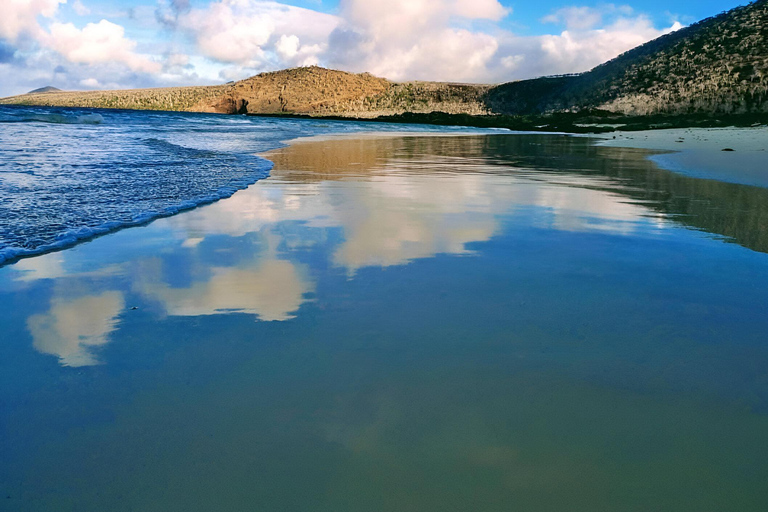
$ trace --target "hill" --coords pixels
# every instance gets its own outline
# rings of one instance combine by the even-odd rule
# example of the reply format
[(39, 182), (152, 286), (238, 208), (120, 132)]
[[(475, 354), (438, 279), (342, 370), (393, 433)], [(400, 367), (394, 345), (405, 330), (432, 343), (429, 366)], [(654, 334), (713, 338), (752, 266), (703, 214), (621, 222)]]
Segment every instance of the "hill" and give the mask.
[(38, 94), (43, 93), (58, 92), (62, 92), (60, 91), (62, 90), (52, 86), (44, 86), (46, 87), (39, 88), (28, 92), (27, 94)]
[(397, 83), (365, 73), (357, 74), (311, 66), (264, 73), (244, 80), (223, 85), (213, 86), (78, 92), (49, 92), (44, 95), (31, 93), (0, 99), (0, 104), (185, 111), (238, 114), (297, 114), (369, 118), (385, 115), (396, 115), (408, 112), (427, 113), (435, 111), (453, 114), (458, 113), (478, 115), (490, 113), (483, 103), (483, 98), (490, 86), (428, 82)]
[(759, 0), (750, 4), (702, 21), (644, 44), (583, 74), (541, 78), (504, 84), (493, 89), (485, 100), (493, 112), (516, 115), (588, 109), (599, 109), (633, 115), (710, 113), (729, 114), (768, 113), (768, 0)]
[(193, 111), (197, 104), (213, 100), (222, 96), (230, 86), (221, 85), (217, 86), (202, 86), (101, 91), (48, 92), (44, 94), (26, 94), (0, 99), (0, 104), (98, 108), (110, 108), (148, 110)]
[(490, 113), (482, 101), (490, 86), (428, 82), (413, 82), (397, 83), (365, 73), (357, 74), (311, 66), (265, 73), (234, 83), (223, 96), (212, 101), (203, 101), (194, 106), (193, 110), (211, 112), (262, 114), (296, 114), (369, 118), (407, 113), (429, 113), (435, 111), (453, 114), (459, 113), (480, 115)]

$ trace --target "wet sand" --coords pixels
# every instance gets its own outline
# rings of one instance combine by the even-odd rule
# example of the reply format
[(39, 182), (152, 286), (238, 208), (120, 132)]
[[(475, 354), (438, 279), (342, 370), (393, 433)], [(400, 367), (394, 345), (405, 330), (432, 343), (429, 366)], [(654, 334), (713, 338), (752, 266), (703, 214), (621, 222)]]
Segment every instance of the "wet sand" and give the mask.
[(760, 227), (768, 204), (767, 189), (693, 178), (658, 169), (644, 149), (595, 147), (585, 138), (544, 135), (456, 137), (365, 137), (303, 142), (268, 153), (275, 164), (271, 177), (216, 203), (0, 269), (0, 322), (7, 337), (0, 346), (0, 489), (10, 510), (207, 510), (318, 511), (401, 510), (680, 511), (762, 511), (768, 498), (768, 386), (764, 378), (768, 361), (768, 233)]
[(666, 169), (699, 178), (764, 187), (768, 187), (768, 127), (761, 126), (752, 128), (702, 128), (655, 130), (636, 132), (619, 132), (601, 137), (600, 146), (638, 148), (672, 152), (668, 154), (653, 157), (654, 162)]

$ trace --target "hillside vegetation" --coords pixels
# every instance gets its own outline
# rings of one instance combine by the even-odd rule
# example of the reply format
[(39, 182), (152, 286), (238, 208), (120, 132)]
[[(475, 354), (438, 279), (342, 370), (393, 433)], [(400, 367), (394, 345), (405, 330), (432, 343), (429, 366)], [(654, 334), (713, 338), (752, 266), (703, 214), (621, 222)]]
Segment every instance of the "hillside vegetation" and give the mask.
[(490, 113), (482, 101), (489, 86), (427, 82), (396, 83), (367, 73), (356, 74), (312, 66), (265, 73), (227, 85), (106, 91), (32, 93), (1, 99), (0, 104), (180, 111), (238, 114), (297, 114), (369, 118), (385, 115), (396, 115), (408, 112), (427, 113), (435, 111), (453, 114), (459, 113), (478, 115)]
[(495, 112), (507, 114), (533, 114), (557, 111), (570, 111), (594, 108), (631, 115), (708, 113), (723, 114), (768, 113), (768, 0), (759, 0), (746, 6), (737, 8), (661, 37), (634, 49), (583, 74), (558, 77), (548, 77), (505, 84), (492, 89), (487, 99), (488, 107)]
[(481, 115), (490, 113), (484, 103), (484, 98), (490, 86), (428, 82), (413, 82), (397, 83), (365, 73), (356, 74), (310, 66), (260, 74), (235, 83), (221, 96), (212, 100), (205, 99), (190, 109), (196, 111), (246, 114), (295, 114), (365, 118), (402, 114), (407, 112), (422, 113), (441, 112), (451, 114), (466, 114)]
[(222, 96), (232, 86), (228, 85), (212, 86), (160, 88), (125, 90), (31, 93), (0, 99), (0, 104), (100, 108), (134, 109), (141, 110), (193, 111), (196, 105), (214, 100)]

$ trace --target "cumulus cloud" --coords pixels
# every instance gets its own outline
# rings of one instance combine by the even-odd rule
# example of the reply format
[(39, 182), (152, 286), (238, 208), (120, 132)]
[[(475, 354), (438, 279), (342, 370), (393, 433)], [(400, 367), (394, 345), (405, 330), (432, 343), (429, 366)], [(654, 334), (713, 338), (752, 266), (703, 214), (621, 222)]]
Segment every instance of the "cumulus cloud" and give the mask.
[(50, 18), (54, 17), (59, 5), (67, 0), (3, 0), (2, 15), (0, 15), (0, 37), (9, 41), (14, 42), (21, 36), (27, 34), (35, 37), (40, 35), (42, 31), (38, 21), (39, 16)]
[[(124, 27), (106, 20), (87, 24), (80, 29), (72, 22), (63, 23), (57, 20), (68, 13), (58, 10), (67, 0), (5, 0), (0, 18), (0, 42), (3, 48), (3, 54), (14, 58), (3, 58), (4, 68), (15, 67), (15, 72), (5, 69), (4, 92), (22, 92), (36, 83), (47, 85), (52, 83), (91, 87), (106, 84), (93, 76), (110, 74), (114, 77), (124, 77), (128, 74), (152, 75), (159, 72), (162, 66), (148, 57), (135, 52), (137, 42), (126, 36)], [(85, 15), (91, 11), (79, 0), (75, 0), (69, 14)], [(82, 72), (84, 76), (74, 77), (67, 76), (65, 64), (75, 64), (74, 70)], [(109, 80), (108, 85), (118, 84)]]
[(340, 21), (336, 16), (274, 2), (247, 0), (221, 0), (213, 2), (203, 9), (192, 9), (178, 16), (177, 25), (191, 37), (202, 54), (221, 63), (229, 63), (252, 69), (297, 65), (313, 64), (319, 62), (317, 56), (324, 51), (329, 36)]
[(580, 72), (586, 71), (641, 44), (682, 27), (678, 21), (666, 29), (656, 29), (648, 17), (643, 15), (633, 15), (631, 7), (607, 5), (599, 9), (582, 7), (578, 8), (573, 7), (561, 9), (544, 18), (545, 22), (562, 24), (566, 27), (560, 34), (539, 36), (528, 38), (508, 38), (501, 51), (516, 53), (522, 57), (516, 63), (518, 73), (527, 78), (544, 75)]
[[(315, 64), (355, 72), (365, 71), (394, 80), (431, 80), (496, 83), (545, 75), (578, 72), (587, 70), (649, 40), (682, 26), (678, 23), (664, 29), (656, 28), (649, 18), (625, 5), (604, 4), (597, 7), (573, 5), (554, 10), (539, 20), (555, 33), (535, 36), (519, 36), (503, 27), (500, 22), (515, 15), (498, 0), (341, 0), (335, 15), (266, 0), (213, 0), (193, 4), (188, 0), (156, 0), (156, 5), (138, 5), (131, 10), (145, 14), (127, 21), (127, 27), (164, 31), (164, 36), (138, 42), (123, 26), (106, 19), (83, 26), (77, 19), (68, 20), (60, 18), (88, 11), (81, 0), (70, 0), (73, 9), (57, 10), (64, 0), (6, 0), (0, 20), (0, 40), (7, 42), (0, 49), (0, 67), (24, 69), (25, 76), (50, 83), (51, 77), (59, 81), (55, 85), (87, 86), (98, 82), (101, 86), (142, 87), (157, 85), (176, 85), (241, 79), (262, 71)], [(6, 91), (23, 79), (16, 75), (3, 84)], [(52, 73), (55, 66), (64, 66), (69, 73)], [(28, 89), (33, 85), (30, 78), (21, 87)], [(47, 73), (34, 66), (47, 65)]]
[(389, 2), (371, 2), (363, 0), (343, 0), (340, 5), (343, 22), (331, 35), (328, 59), (331, 65), (359, 71), (364, 70), (393, 79), (473, 80), (484, 73), (484, 69), (498, 49), (498, 40), (491, 35), (461, 27), (477, 20), (499, 21), (510, 12), (496, 0), (393, 0)]
[(53, 23), (50, 28), (50, 32), (41, 39), (49, 47), (54, 49), (72, 63), (84, 64), (122, 63), (130, 70), (147, 73), (155, 73), (161, 71), (161, 65), (143, 56), (134, 53), (136, 42), (125, 37), (123, 27), (105, 20), (95, 23), (89, 23), (82, 29), (78, 29), (71, 23)]

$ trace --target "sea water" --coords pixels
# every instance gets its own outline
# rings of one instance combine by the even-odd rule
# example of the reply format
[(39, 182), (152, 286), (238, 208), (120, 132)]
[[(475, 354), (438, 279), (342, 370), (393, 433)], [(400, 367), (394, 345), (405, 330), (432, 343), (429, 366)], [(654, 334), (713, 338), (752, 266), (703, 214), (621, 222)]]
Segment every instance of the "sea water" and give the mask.
[(366, 131), (435, 131), (435, 127), (391, 124), (259, 118), (240, 116), (32, 107), (0, 107), (0, 265), (6, 261), (63, 247), (127, 226), (139, 224), (226, 197), (269, 175), (270, 163), (254, 153), (274, 148), (291, 139), (315, 135)]
[[(401, 511), (764, 511), (768, 498), (768, 268), (768, 189), (678, 175), (657, 167), (643, 150), (597, 147), (589, 139), (554, 135), (479, 135), (440, 137), (423, 135), (304, 141), (264, 155), (274, 164), (270, 176), (220, 201), (0, 267), (0, 509), (15, 511)], [(158, 125), (177, 123), (174, 115), (150, 114)]]

